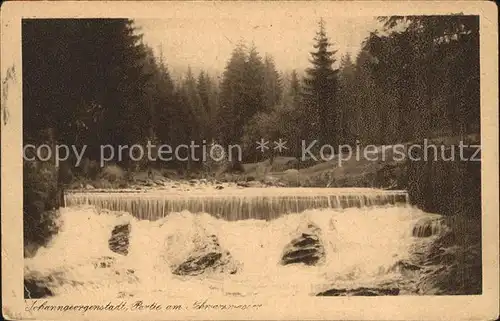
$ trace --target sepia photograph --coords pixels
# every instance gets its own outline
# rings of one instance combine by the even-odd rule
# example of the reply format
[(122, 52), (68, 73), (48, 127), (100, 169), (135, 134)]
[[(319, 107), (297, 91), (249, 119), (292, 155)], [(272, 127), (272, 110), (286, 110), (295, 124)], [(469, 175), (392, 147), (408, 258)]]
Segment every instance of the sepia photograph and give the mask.
[[(307, 302), (336, 306), (340, 297), (430, 298), (487, 297), (484, 319), (499, 313), (491, 294), (498, 300), (498, 286), (488, 282), (484, 274), (498, 272), (498, 239), (487, 243), (483, 233), (489, 222), (493, 235), (498, 229), (498, 201), (491, 198), (498, 189), (498, 167), (489, 173), (486, 166), (498, 166), (498, 123), (485, 120), (485, 111), (497, 116), (498, 100), (490, 95), (488, 108), (484, 106), (484, 86), (498, 86), (484, 82), (485, 73), (497, 82), (498, 66), (483, 67), (482, 14), (443, 8), (437, 14), (374, 10), (336, 12), (327, 9), (329, 2), (266, 3), (177, 3), (169, 14), (84, 15), (80, 16), (23, 15), (17, 20), (18, 64), (2, 66), (2, 207), (17, 196), (23, 211), (9, 214), (22, 220), (18, 238), (23, 251), (16, 268), (20, 269), (24, 317), (55, 313), (61, 318), (101, 313), (112, 319), (113, 312), (162, 312), (156, 317), (177, 318), (182, 311), (197, 319), (220, 313), (216, 318), (232, 317), (247, 318), (273, 309), (273, 301), (286, 299), (290, 306)], [(4, 166), (7, 155), (16, 169), (21, 193), (6, 194), (10, 169)], [(332, 318), (328, 314), (303, 305), (301, 317)], [(20, 147), (6, 146), (17, 116)], [(364, 316), (350, 309), (350, 318), (382, 319), (382, 314)], [(8, 95), (12, 96), (18, 86), (19, 104), (8, 105)], [(270, 319), (290, 318), (292, 314), (276, 312)], [(484, 136), (487, 129), (497, 136)]]

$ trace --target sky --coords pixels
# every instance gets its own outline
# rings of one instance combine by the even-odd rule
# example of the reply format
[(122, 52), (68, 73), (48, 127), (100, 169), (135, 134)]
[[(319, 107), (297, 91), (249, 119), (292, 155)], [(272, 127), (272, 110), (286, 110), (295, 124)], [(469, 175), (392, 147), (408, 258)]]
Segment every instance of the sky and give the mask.
[(170, 69), (178, 73), (190, 66), (195, 73), (201, 69), (214, 73), (221, 73), (237, 43), (243, 41), (248, 44), (254, 43), (261, 56), (268, 54), (272, 55), (279, 71), (303, 70), (309, 66), (309, 52), (313, 50), (314, 38), (315, 34), (318, 29), (318, 21), (323, 16), (327, 34), (333, 44), (332, 49), (337, 50), (336, 59), (340, 60), (340, 56), (348, 52), (355, 56), (360, 49), (362, 41), (368, 36), (370, 31), (381, 29), (381, 25), (374, 17), (330, 16), (326, 13), (313, 11), (299, 15), (288, 12), (280, 11), (279, 7), (272, 12), (267, 11), (260, 14), (217, 16), (219, 15), (194, 15), (190, 17), (183, 16), (164, 19), (135, 19), (135, 25), (140, 28), (145, 43), (152, 47), (156, 55), (159, 55), (159, 48), (162, 47), (165, 61)]

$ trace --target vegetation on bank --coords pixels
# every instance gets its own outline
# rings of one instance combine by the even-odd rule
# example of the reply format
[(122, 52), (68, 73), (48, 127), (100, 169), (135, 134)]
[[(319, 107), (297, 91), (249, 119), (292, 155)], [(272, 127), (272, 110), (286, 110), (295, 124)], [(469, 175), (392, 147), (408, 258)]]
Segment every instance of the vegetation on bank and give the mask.
[[(330, 31), (327, 22), (320, 20), (311, 52), (311, 66), (306, 70), (281, 70), (272, 57), (245, 43), (237, 43), (219, 80), (204, 70), (197, 75), (186, 65), (186, 74), (179, 80), (174, 80), (169, 73), (169, 63), (145, 44), (133, 21), (124, 19), (57, 19), (23, 20), (23, 99), (24, 143), (40, 144), (41, 132), (52, 131), (53, 143), (78, 147), (87, 146), (86, 158), (99, 161), (101, 145), (121, 146), (167, 143), (171, 146), (213, 140), (223, 145), (238, 144), (244, 146), (243, 163), (255, 163), (273, 157), (272, 149), (264, 155), (255, 149), (255, 142), (262, 138), (273, 140), (280, 138), (288, 142), (288, 149), (281, 156), (294, 157), (300, 154), (300, 141), (318, 139), (321, 145), (355, 144), (357, 139), (363, 144), (387, 145), (427, 138), (447, 136), (460, 136), (479, 132), (479, 18), (472, 16), (451, 15), (443, 16), (381, 17), (382, 30), (374, 30), (364, 41), (356, 57), (346, 54), (340, 58), (329, 38)], [(186, 171), (202, 170), (204, 163), (194, 160), (190, 162), (172, 161), (162, 167)], [(125, 169), (133, 169), (138, 163), (125, 156), (117, 164)], [(146, 160), (138, 166), (149, 167)], [(39, 79), (48, 79), (46, 87)]]

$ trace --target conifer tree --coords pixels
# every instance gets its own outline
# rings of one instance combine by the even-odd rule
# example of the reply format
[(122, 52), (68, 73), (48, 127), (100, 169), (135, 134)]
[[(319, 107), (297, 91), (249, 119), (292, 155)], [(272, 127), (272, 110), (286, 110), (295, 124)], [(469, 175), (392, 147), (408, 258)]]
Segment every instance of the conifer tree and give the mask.
[(327, 36), (323, 19), (319, 21), (319, 29), (316, 34), (314, 47), (315, 51), (310, 53), (312, 67), (306, 70), (307, 75), (304, 79), (304, 86), (303, 90), (304, 102), (308, 111), (309, 116), (307, 120), (308, 131), (311, 135), (310, 139), (317, 139), (323, 143), (328, 143), (335, 145), (339, 139), (337, 126), (339, 126), (337, 118), (338, 116), (336, 103), (337, 87), (337, 74), (338, 70), (333, 68), (335, 61), (334, 55), (336, 51), (329, 50), (331, 44)]
[(245, 105), (242, 111), (243, 119), (243, 123), (246, 123), (251, 117), (257, 113), (265, 110), (267, 108), (265, 99), (266, 89), (266, 78), (265, 80), (266, 73), (264, 63), (254, 44), (249, 49), (247, 60), (245, 64), (244, 85), (245, 83), (244, 93)]
[(355, 102), (355, 98), (356, 94), (354, 84), (356, 67), (349, 53), (348, 53), (341, 58), (339, 73), (339, 98), (338, 100), (340, 117), (339, 118), (339, 123), (341, 131), (340, 134), (343, 139), (342, 143), (354, 143), (357, 137), (357, 133), (359, 132), (356, 122), (352, 121), (358, 116), (356, 116), (359, 112), (356, 107)]
[(206, 126), (206, 137), (204, 137), (208, 142), (215, 138), (215, 128), (217, 125), (215, 122), (215, 118), (217, 110), (217, 92), (214, 84), (209, 75), (203, 71), (201, 71), (198, 77), (197, 82), (197, 87), (198, 93), (200, 97), (203, 110), (206, 116), (207, 121)]
[(283, 89), (282, 86), (282, 80), (277, 70), (273, 57), (267, 54), (264, 60), (265, 73), (264, 77), (265, 99), (265, 105), (267, 110), (277, 105), (281, 102)]

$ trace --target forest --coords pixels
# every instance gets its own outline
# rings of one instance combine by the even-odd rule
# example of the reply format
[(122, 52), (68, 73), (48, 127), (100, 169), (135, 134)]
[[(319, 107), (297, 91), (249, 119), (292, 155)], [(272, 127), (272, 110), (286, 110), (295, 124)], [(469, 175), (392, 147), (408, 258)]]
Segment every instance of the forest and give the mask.
[[(351, 33), (366, 36), (358, 51), (342, 52), (334, 33), (350, 36), (349, 31), (332, 28), (333, 18), (319, 19), (308, 43), (299, 41), (282, 53), (294, 57), (292, 65), (280, 66), (281, 48), (272, 55), (246, 39), (231, 44), (218, 67), (206, 55), (202, 68), (178, 63), (193, 53), (173, 40), (175, 32), (156, 23), (152, 32), (142, 32), (140, 20), (124, 19), (24, 19), (22, 23), (23, 173), (24, 298), (40, 298), (69, 292), (69, 297), (108, 293), (121, 300), (148, 292), (167, 294), (165, 284), (176, 291), (172, 296), (181, 298), (189, 287), (197, 293), (242, 297), (264, 293), (286, 297), (305, 294), (320, 284), (310, 295), (459, 295), (483, 293), (482, 224), (484, 219), (481, 178), (484, 173), (481, 162), (437, 158), (437, 150), (427, 159), (350, 159), (342, 163), (303, 157), (303, 142), (318, 141), (310, 156), (324, 153), (319, 146), (329, 145), (338, 160), (347, 153), (341, 145), (356, 146), (392, 147), (431, 140), (455, 157), (457, 141), (480, 146), (480, 94), (479, 17), (462, 15), (374, 17), (380, 29), (368, 32), (368, 22)], [(196, 157), (155, 161), (131, 155), (102, 164), (102, 147), (175, 145), (241, 146), (243, 158), (215, 161), (198, 149)], [(86, 153), (82, 159), (73, 157), (58, 164), (52, 157), (31, 161), (26, 146), (65, 146)], [(255, 144), (262, 140), (286, 142), (286, 149), (259, 151)], [(164, 31), (162, 46), (153, 48), (146, 35)], [(190, 34), (172, 24), (187, 42)], [(196, 55), (209, 49), (197, 44)], [(186, 276), (197, 277), (185, 287)], [(280, 267), (296, 263), (294, 270)]]
[[(286, 156), (298, 156), (300, 140), (316, 140), (336, 146), (340, 144), (392, 144), (440, 136), (461, 136), (479, 132), (479, 24), (476, 16), (442, 16), (378, 17), (384, 26), (383, 30), (374, 30), (365, 40), (359, 54), (338, 56), (334, 44), (330, 42), (324, 20), (319, 21), (310, 60), (310, 68), (303, 70), (280, 70), (270, 55), (261, 52), (254, 45), (241, 42), (236, 45), (220, 79), (203, 71), (195, 75), (187, 65), (185, 75), (179, 80), (174, 80), (163, 55), (155, 56), (152, 49), (144, 43), (132, 20), (122, 19), (78, 19), (23, 20), (23, 99), (24, 143), (38, 144), (48, 141), (77, 146), (87, 145), (87, 155), (91, 160), (99, 157), (99, 145), (127, 145), (152, 143), (187, 144), (191, 141), (242, 145), (245, 150), (243, 162), (254, 162), (269, 156), (258, 153), (252, 145), (262, 137), (287, 140), (289, 148), (282, 153)], [(202, 164), (174, 162), (139, 165), (189, 169), (199, 168)], [(138, 165), (125, 158), (120, 165), (126, 168)]]
[[(168, 144), (174, 146), (195, 141), (199, 143), (240, 144), (244, 150), (242, 163), (254, 163), (274, 157), (271, 150), (264, 154), (257, 151), (254, 144), (262, 138), (288, 141), (287, 148), (280, 156), (295, 157), (300, 156), (300, 142), (314, 140), (334, 146), (342, 144), (362, 144), (390, 145), (437, 137), (462, 137), (480, 132), (479, 18), (475, 16), (449, 15), (445, 16), (402, 16), (378, 17), (384, 29), (371, 32), (356, 55), (338, 55), (334, 43), (330, 42), (328, 25), (321, 19), (316, 30), (311, 30), (315, 45), (310, 48), (310, 67), (305, 70), (281, 70), (272, 57), (250, 43), (237, 43), (220, 78), (205, 71), (195, 74), (188, 65), (182, 78), (173, 77), (163, 54), (155, 55), (153, 49), (144, 43), (142, 36), (131, 19), (24, 19), (22, 26), (23, 109), (23, 145), (64, 144), (78, 148), (87, 147), (84, 161), (76, 168), (74, 158), (55, 169), (52, 162), (40, 163), (24, 162), (24, 220), (25, 242), (43, 243), (52, 232), (50, 217), (62, 203), (62, 192), (77, 179), (95, 180), (105, 170), (98, 167), (101, 145)], [(125, 158), (116, 165), (128, 174), (149, 169), (174, 171), (188, 177), (207, 169), (203, 161), (138, 162)], [(419, 189), (424, 195), (431, 190), (420, 185)], [(236, 170), (240, 164), (235, 161), (229, 169)]]

